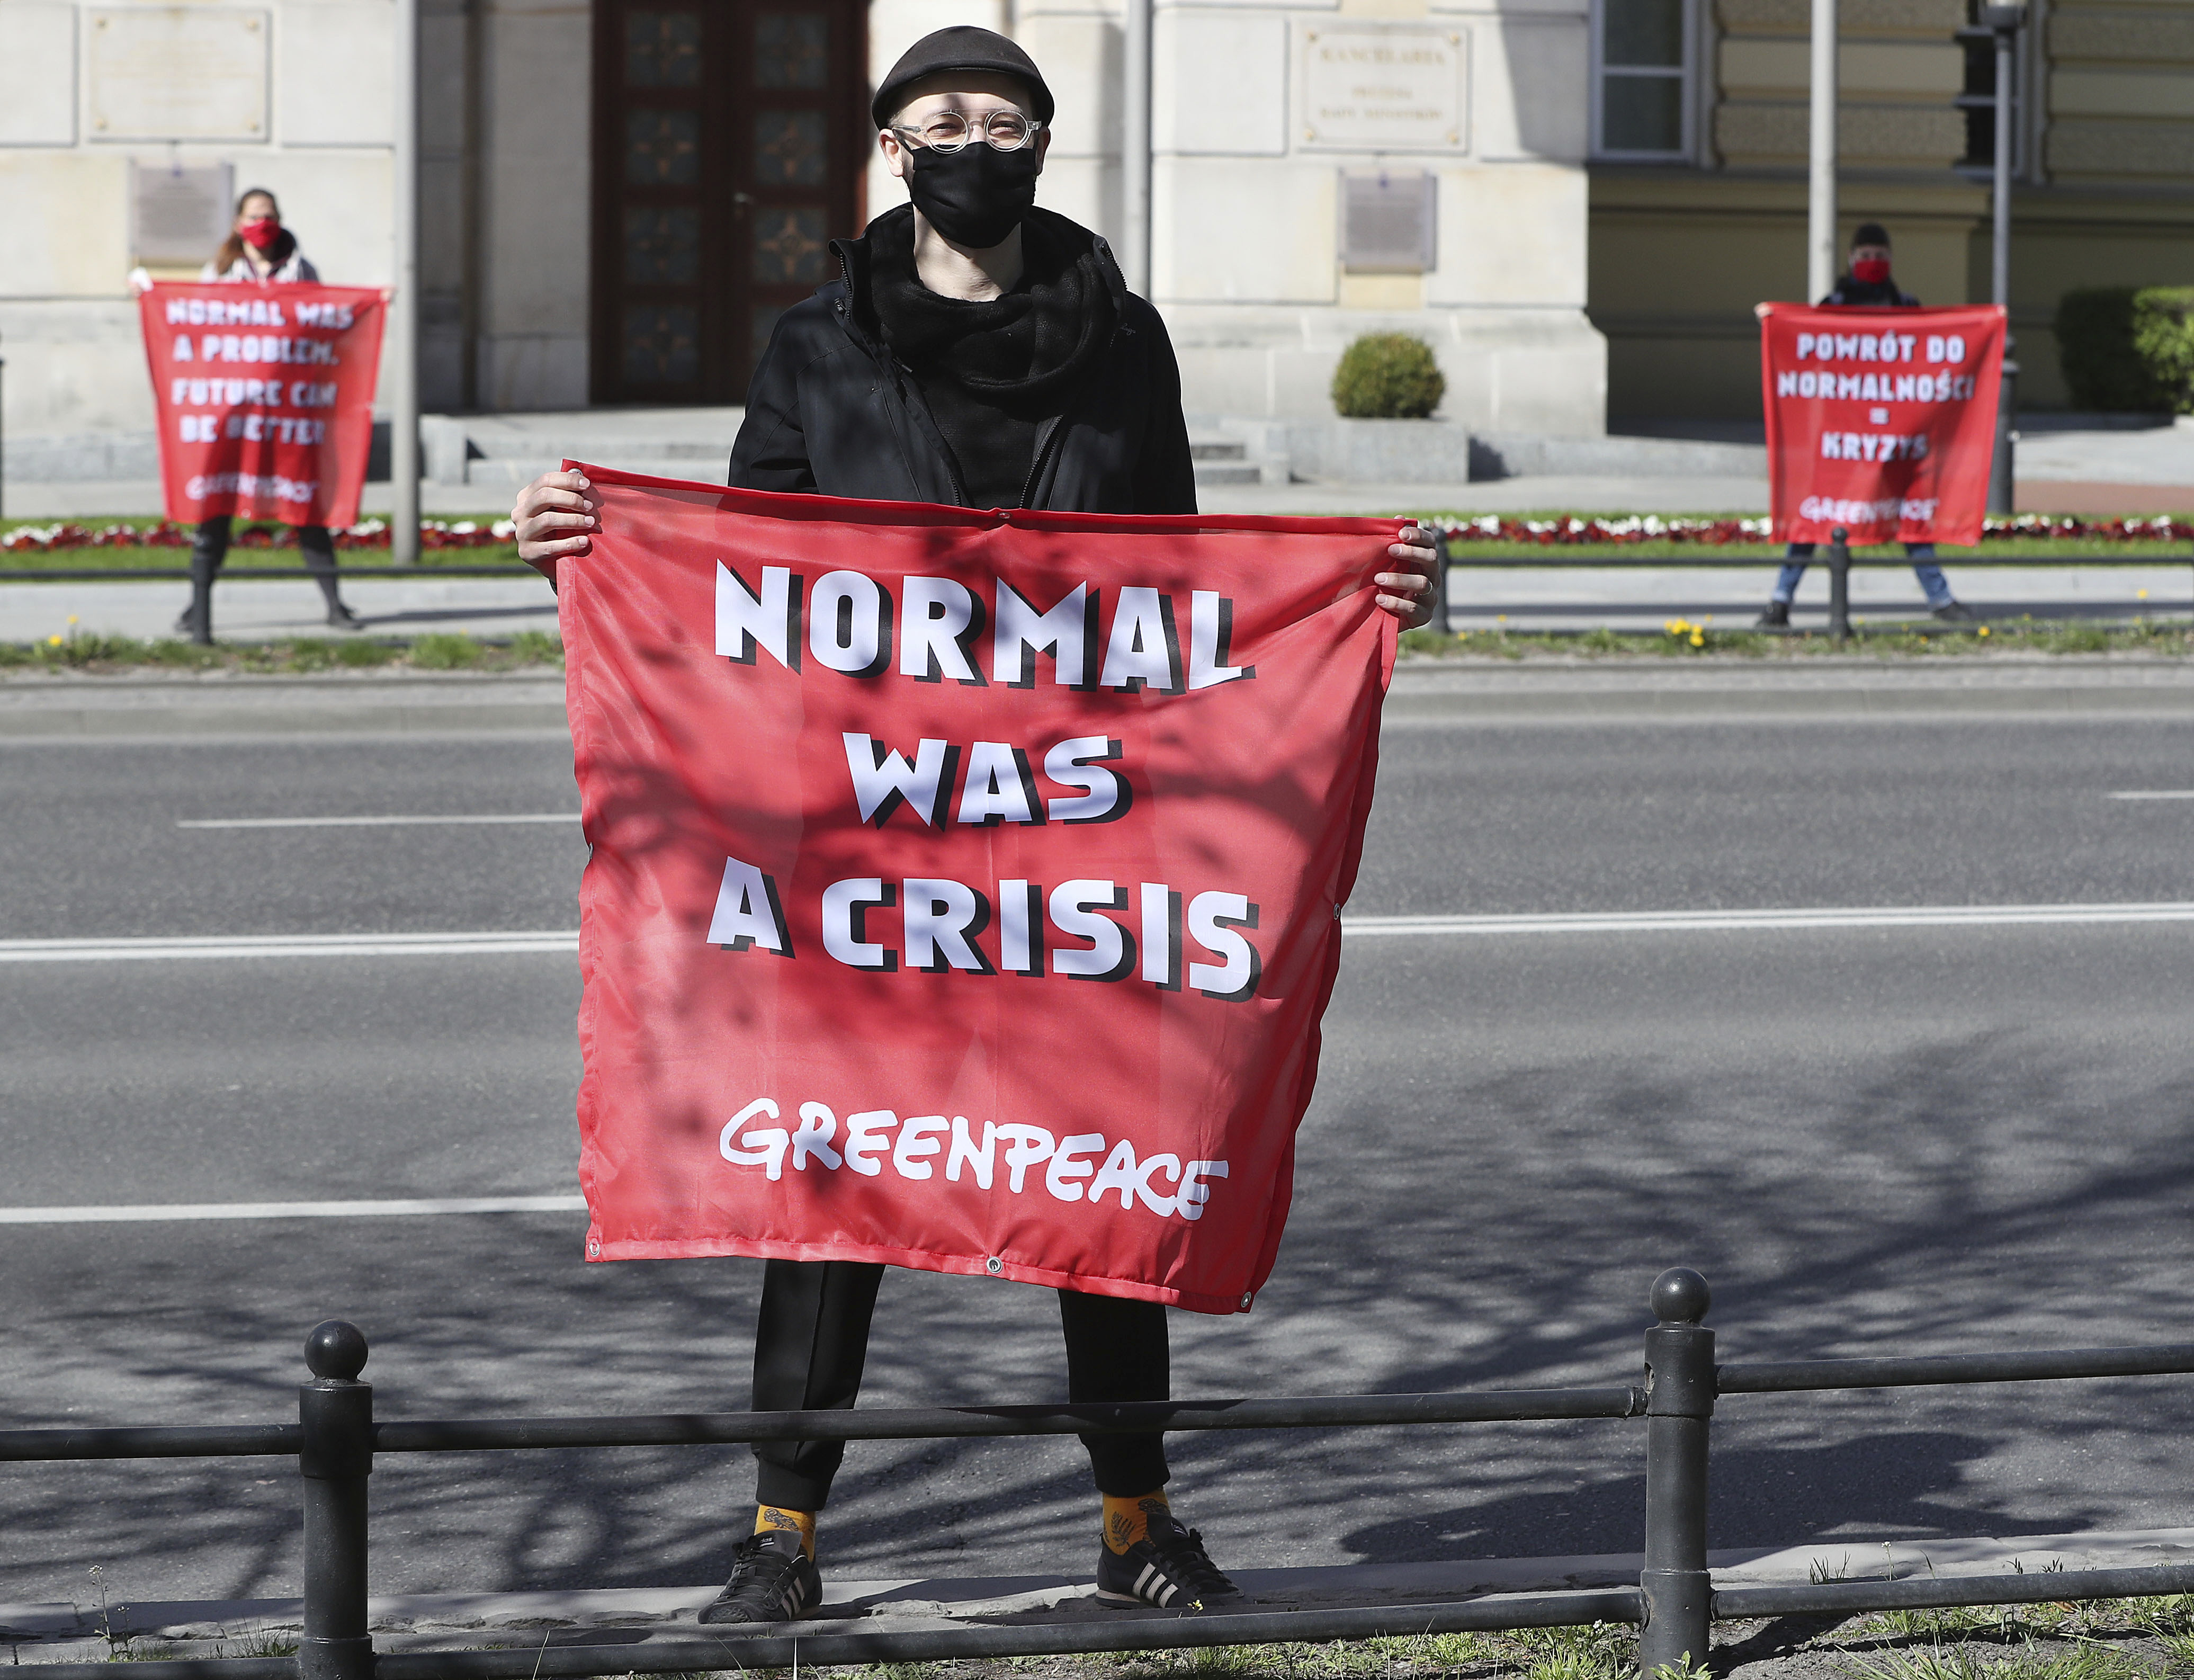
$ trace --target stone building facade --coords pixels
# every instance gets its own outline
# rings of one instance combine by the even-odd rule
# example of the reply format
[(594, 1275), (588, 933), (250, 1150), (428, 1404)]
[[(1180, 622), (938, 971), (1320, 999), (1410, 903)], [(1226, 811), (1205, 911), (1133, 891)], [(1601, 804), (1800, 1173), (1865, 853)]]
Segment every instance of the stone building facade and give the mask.
[[(1434, 345), (1450, 382), (1445, 417), (1489, 431), (1589, 437), (1617, 415), (1756, 413), (1752, 302), (1794, 295), (1802, 270), (1806, 0), (1159, 0), (1154, 21), (1152, 294), (1174, 330), (1192, 411), (1257, 419), (1319, 417), (1339, 351), (1363, 331), (1409, 331)], [(1122, 22), (1116, 0), (422, 0), (423, 406), (458, 413), (736, 400), (774, 314), (825, 276), (827, 240), (897, 200), (864, 116), (869, 81), (927, 29), (972, 20), (1016, 35), (1047, 69), (1060, 109), (1040, 200), (1117, 239), (1121, 213)], [(391, 278), (393, 0), (0, 0), (0, 341), (10, 460), (150, 447), (150, 411), (128, 272), (193, 273), (242, 188), (268, 187), (327, 279), (376, 285)], [(2194, 0), (2037, 0), (2021, 124), (2016, 319), (2036, 398), (2055, 380), (2045, 319), (2068, 285), (2194, 278)], [(1985, 295), (1987, 190), (1963, 162), (1974, 146), (1963, 0), (1844, 0), (1844, 213), (1897, 227), (1901, 277), (1931, 301)]]
[[(1596, 44), (1627, 9), (1664, 10), (1681, 21), (1662, 37), (1684, 90), (1685, 120), (1635, 146), (1610, 145), (1600, 123), (1592, 167), (1590, 315), (1610, 340), (1611, 411), (1617, 416), (1755, 417), (1759, 408), (1755, 301), (1795, 297), (1803, 284), (1809, 0), (1600, 0)], [(2049, 324), (2059, 297), (2076, 285), (2194, 285), (2194, 4), (2188, 0), (2030, 0), (2015, 82), (2013, 314), (2025, 406), (2061, 407), (2067, 400)], [(1840, 226), (1880, 220), (1893, 233), (1899, 282), (1928, 302), (1986, 302), (1990, 295), (1994, 50), (1966, 0), (1841, 0)], [(1604, 51), (1596, 51), (1600, 111), (1607, 108)]]

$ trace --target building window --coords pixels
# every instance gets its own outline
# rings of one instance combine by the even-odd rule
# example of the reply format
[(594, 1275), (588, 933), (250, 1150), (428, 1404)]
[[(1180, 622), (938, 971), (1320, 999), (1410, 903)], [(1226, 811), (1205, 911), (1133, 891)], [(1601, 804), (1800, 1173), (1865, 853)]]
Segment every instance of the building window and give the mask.
[(1595, 6), (1593, 145), (1594, 154), (1608, 158), (1667, 161), (1688, 159), (1691, 153), (1693, 32), (1687, 0), (1598, 0)]
[[(1981, 0), (1968, 0), (1969, 25), (1956, 33), (1964, 55), (1963, 88), (1956, 102), (1964, 117), (1966, 147), (1957, 167), (1963, 174), (1992, 175), (1996, 121), (1995, 32), (1979, 25)], [(2014, 178), (2029, 176), (2025, 100), (2021, 96), (2026, 74), (2027, 41), (2032, 25), (2015, 35), (2010, 89)]]

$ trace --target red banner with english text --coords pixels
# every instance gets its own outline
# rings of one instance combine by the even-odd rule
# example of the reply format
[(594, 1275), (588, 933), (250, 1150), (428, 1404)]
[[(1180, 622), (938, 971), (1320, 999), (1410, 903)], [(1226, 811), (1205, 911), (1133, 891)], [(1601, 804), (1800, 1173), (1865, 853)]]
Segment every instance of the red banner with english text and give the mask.
[(1773, 539), (1823, 543), (1841, 526), (1853, 545), (1901, 541), (1973, 544), (1979, 542), (1994, 448), (2005, 331), (2005, 312), (1997, 305), (1938, 309), (1812, 307), (1772, 302), (1759, 306)]
[(1291, 1194), (1295, 1133), (1309, 1099), (1372, 786), (1395, 627), (1374, 601), (1397, 521), (1105, 516), (854, 502), (673, 483), (583, 467), (601, 509), (590, 553), (559, 564), (568, 705), (589, 860), (582, 887), (581, 1124), (589, 1259), (725, 1255), (883, 1262), (1231, 1312), (1247, 1310), (1273, 1264)]
[(222, 515), (302, 526), (354, 524), (366, 471), (386, 296), (378, 290), (295, 284), (156, 284), (141, 297), (141, 319), (153, 386), (167, 516), (187, 524)]

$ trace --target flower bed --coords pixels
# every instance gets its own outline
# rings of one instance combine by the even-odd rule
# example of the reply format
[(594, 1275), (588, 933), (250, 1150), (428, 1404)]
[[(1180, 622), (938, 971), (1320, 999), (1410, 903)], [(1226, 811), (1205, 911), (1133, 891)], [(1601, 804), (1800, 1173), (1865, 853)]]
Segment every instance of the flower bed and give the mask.
[[(122, 547), (190, 548), (196, 528), (163, 519), (146, 526), (118, 522), (95, 528), (74, 523), (21, 526), (0, 533), (0, 550), (43, 551)], [(422, 521), (420, 545), (426, 549), (486, 548), (504, 545), (514, 540), (514, 526), (508, 520), (487, 522)], [(246, 549), (292, 548), (297, 544), (295, 529), (287, 526), (252, 524), (238, 526), (232, 536), (231, 547)], [(392, 542), (387, 521), (370, 519), (332, 533), (337, 549), (388, 549)]]
[[(1433, 527), (1446, 541), (1502, 542), (1547, 545), (1623, 544), (1652, 543), (1691, 544), (1709, 546), (1761, 543), (1771, 538), (1772, 521), (1766, 517), (1696, 518), (1648, 515), (1574, 516), (1536, 519), (1488, 515), (1473, 520), (1436, 523)], [(2194, 521), (2159, 516), (2152, 519), (2085, 521), (2067, 516), (2020, 515), (2009, 517), (1990, 517), (1984, 521), (1984, 539), (2054, 538), (2093, 542), (2147, 542), (2194, 539)]]

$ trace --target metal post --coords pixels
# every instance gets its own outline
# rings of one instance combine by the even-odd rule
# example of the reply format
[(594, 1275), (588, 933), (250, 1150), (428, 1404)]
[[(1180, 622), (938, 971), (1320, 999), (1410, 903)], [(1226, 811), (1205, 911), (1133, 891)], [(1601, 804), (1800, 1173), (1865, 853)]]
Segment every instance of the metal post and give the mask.
[(1152, 0), (1125, 0), (1123, 30), (1122, 159), (1123, 175), (1123, 269), (1129, 290), (1147, 298), (1152, 286)]
[(376, 1660), (367, 1620), (367, 1480), (372, 1470), (374, 1432), (371, 1386), (356, 1380), (369, 1355), (365, 1338), (353, 1325), (332, 1319), (316, 1326), (306, 1339), (307, 1359), (315, 1379), (299, 1389), (305, 1553), (303, 1629), (297, 1659), (299, 1680), (372, 1680)]
[[(0, 384), (0, 515), (4, 514), (4, 386)], [(0, 374), (4, 374), (4, 360), (0, 358)]]
[(1838, 0), (1812, 0), (1811, 82), (1806, 303), (1817, 302), (1834, 288), (1840, 268), (1837, 219), (1838, 83)]
[(1640, 1641), (1640, 1671), (1648, 1680), (1659, 1670), (1705, 1667), (1713, 1603), (1705, 1543), (1709, 1424), (1716, 1393), (1714, 1332), (1700, 1325), (1711, 1303), (1707, 1280), (1690, 1268), (1672, 1268), (1656, 1279), (1648, 1300), (1659, 1321), (1645, 1337), (1649, 1389), (1645, 1556), (1640, 1586), (1646, 1618)]
[(393, 165), (393, 296), (389, 314), (391, 450), (390, 461), (393, 508), (391, 519), (391, 564), (403, 567), (416, 564), (419, 556), (420, 492), (419, 413), (418, 0), (394, 0), (394, 136)]
[(1992, 256), (1991, 270), (1992, 301), (2007, 312), (1994, 451), (1988, 496), (1988, 512), (2009, 515), (2014, 510), (2014, 429), (2018, 367), (2013, 355), (2014, 345), (2008, 326), (2012, 171), (2014, 136), (2014, 56), (2018, 32), (2025, 18), (2023, 5), (1988, 5), (1981, 9), (1982, 21), (1995, 33), (1994, 152)]
[(1848, 587), (1850, 559), (1847, 529), (1835, 526), (1826, 559), (1830, 578), (1830, 594), (1829, 633), (1833, 642), (1841, 643), (1850, 637), (1849, 597)]

